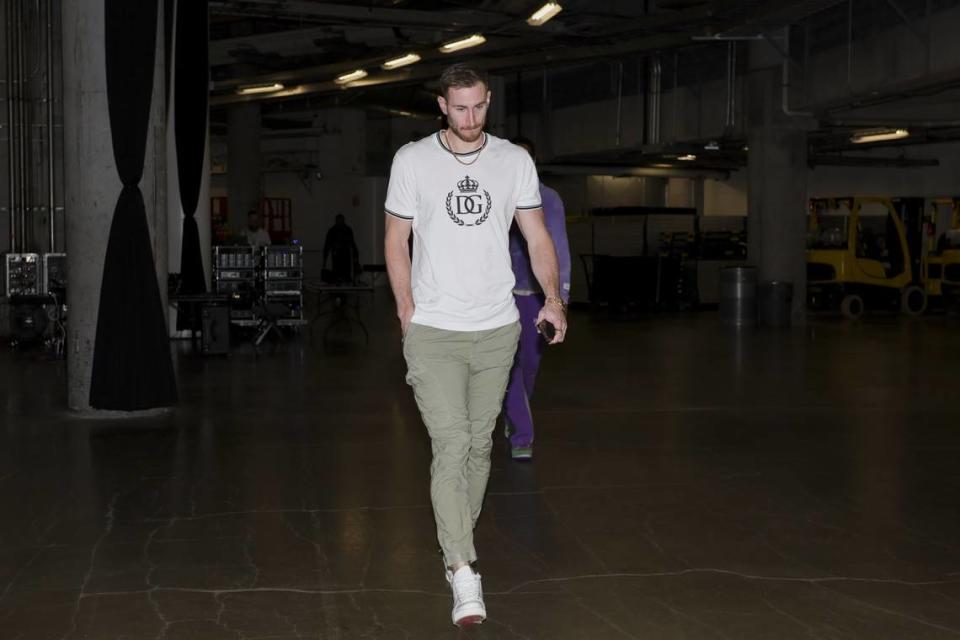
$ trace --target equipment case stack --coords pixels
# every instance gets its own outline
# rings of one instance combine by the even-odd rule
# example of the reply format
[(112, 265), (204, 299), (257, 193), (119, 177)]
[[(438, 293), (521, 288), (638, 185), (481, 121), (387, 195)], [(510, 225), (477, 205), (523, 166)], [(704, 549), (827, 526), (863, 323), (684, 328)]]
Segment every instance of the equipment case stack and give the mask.
[[(298, 245), (271, 245), (263, 248), (262, 263), (264, 304), (271, 309), (271, 315), (276, 315), (276, 325), (281, 326), (301, 326), (305, 323), (303, 317), (303, 260), (302, 247)], [(281, 307), (286, 309), (282, 312), (278, 312)]]
[(258, 265), (255, 247), (243, 245), (218, 245), (213, 247), (213, 292), (219, 294), (228, 294), (231, 300), (230, 319), (231, 323), (240, 325), (255, 326), (256, 322), (253, 315), (252, 304), (257, 294), (257, 273)]

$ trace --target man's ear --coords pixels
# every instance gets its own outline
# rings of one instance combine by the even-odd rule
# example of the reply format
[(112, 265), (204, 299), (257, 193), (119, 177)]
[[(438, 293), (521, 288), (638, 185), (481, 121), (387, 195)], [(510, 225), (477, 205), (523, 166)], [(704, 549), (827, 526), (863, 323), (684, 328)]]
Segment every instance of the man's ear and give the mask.
[(444, 96), (438, 96), (437, 98), (438, 104), (442, 112), (445, 116), (448, 115), (448, 108), (447, 103)]

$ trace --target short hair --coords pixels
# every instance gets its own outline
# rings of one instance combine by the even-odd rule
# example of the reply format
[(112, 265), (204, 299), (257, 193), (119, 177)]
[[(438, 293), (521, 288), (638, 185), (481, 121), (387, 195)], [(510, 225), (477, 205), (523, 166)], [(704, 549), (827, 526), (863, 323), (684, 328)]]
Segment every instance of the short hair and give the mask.
[(527, 149), (532, 158), (536, 159), (536, 148), (534, 142), (530, 139), (526, 137), (522, 136), (517, 136), (510, 140), (513, 144), (524, 147)]
[(444, 69), (440, 77), (440, 93), (445, 99), (450, 88), (467, 88), (482, 83), (485, 88), (489, 88), (489, 81), (487, 72), (474, 64), (468, 63), (456, 63)]

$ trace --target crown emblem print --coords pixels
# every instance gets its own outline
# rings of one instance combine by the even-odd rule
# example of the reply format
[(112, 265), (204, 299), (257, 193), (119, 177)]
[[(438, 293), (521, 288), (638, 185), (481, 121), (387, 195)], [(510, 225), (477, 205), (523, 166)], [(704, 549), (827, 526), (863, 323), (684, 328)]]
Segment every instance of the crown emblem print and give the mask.
[(492, 198), (487, 190), (481, 190), (479, 180), (466, 176), (456, 183), (456, 192), (452, 190), (448, 192), (446, 199), (446, 210), (451, 221), (461, 227), (474, 227), (483, 224), (489, 216), (492, 210)]
[(457, 183), (458, 190), (462, 193), (475, 193), (479, 187), (479, 183), (467, 176), (465, 178)]

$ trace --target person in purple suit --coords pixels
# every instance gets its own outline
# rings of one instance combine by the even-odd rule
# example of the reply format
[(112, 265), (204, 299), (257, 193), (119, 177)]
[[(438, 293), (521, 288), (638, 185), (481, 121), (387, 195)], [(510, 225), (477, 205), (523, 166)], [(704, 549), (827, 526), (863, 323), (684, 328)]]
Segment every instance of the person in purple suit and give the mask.
[[(512, 459), (522, 461), (531, 460), (534, 437), (534, 426), (530, 403), (543, 351), (547, 343), (539, 333), (536, 323), (537, 315), (544, 302), (544, 298), (532, 269), (526, 243), (515, 222), (510, 232), (510, 247), (512, 266), (516, 281), (513, 293), (520, 316), (521, 331), (519, 345), (504, 402), (506, 434), (510, 441)], [(569, 303), (571, 264), (566, 228), (564, 205), (558, 193), (541, 182), (539, 187), (546, 226), (555, 246), (558, 260), (560, 281), (560, 294), (564, 304)], [(527, 138), (515, 138), (512, 142), (526, 149), (536, 162), (535, 145)]]

